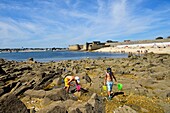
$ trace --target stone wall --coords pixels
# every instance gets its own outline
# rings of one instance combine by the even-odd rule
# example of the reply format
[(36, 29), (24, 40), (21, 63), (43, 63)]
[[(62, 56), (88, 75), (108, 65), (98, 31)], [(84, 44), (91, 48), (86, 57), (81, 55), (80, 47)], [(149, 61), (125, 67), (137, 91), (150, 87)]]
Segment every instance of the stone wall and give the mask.
[(69, 48), (70, 51), (76, 51), (80, 50), (80, 46), (77, 44), (75, 45), (70, 45)]

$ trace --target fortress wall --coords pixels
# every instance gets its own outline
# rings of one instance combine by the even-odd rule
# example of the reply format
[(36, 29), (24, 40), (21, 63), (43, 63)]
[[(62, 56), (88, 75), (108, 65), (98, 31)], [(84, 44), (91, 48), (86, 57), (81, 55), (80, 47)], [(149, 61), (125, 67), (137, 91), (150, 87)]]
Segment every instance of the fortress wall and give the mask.
[(70, 45), (69, 48), (70, 51), (76, 51), (80, 50), (80, 48), (78, 44), (74, 45)]
[(105, 46), (101, 45), (94, 44), (90, 46), (89, 45), (89, 50), (94, 50), (99, 49)]

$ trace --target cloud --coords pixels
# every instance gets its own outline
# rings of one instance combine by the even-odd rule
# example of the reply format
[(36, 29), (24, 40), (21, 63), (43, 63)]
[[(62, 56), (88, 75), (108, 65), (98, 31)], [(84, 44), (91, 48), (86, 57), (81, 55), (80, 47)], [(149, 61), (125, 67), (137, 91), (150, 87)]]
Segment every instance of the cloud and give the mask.
[(32, 47), (34, 44), (38, 47), (48, 47), (62, 46), (66, 47), (73, 44), (79, 43), (83, 44), (83, 43), (95, 40), (104, 41), (108, 39), (116, 40), (120, 41), (124, 38), (139, 39), (145, 35), (146, 37), (150, 37), (155, 30), (155, 34), (167, 35), (167, 29), (169, 29), (170, 21), (170, 10), (167, 8), (170, 6), (170, 2), (163, 2), (155, 1), (160, 4), (155, 4), (148, 0), (104, 0), (92, 0), (94, 1), (86, 0), (85, 1), (79, 0), (53, 0), (51, 1), (29, 1), (25, 2), (19, 1), (4, 2), (0, 2), (0, 31), (1, 35), (0, 39), (4, 42), (0, 45), (1, 48), (6, 47), (19, 47), (23, 46)]

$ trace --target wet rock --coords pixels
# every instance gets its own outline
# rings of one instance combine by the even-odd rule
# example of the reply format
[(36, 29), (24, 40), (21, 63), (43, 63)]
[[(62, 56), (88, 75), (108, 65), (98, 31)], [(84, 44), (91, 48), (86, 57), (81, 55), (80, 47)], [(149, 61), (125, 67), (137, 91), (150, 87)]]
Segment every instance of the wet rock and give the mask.
[(34, 61), (34, 59), (32, 58), (30, 58), (26, 61)]
[(0, 64), (4, 64), (5, 62), (5, 60), (1, 58), (0, 59)]

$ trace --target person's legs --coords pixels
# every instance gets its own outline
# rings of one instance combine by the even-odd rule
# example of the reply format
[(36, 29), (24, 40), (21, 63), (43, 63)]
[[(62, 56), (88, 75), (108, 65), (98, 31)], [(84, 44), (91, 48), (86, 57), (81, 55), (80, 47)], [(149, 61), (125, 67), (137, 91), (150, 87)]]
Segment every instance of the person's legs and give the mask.
[(65, 86), (65, 89), (68, 94), (69, 92), (69, 86)]
[(65, 83), (65, 88), (67, 93), (69, 93), (69, 88), (70, 86), (67, 79), (66, 78), (64, 79)]
[(114, 82), (107, 82), (108, 95), (110, 99), (111, 98), (111, 94), (113, 83)]

